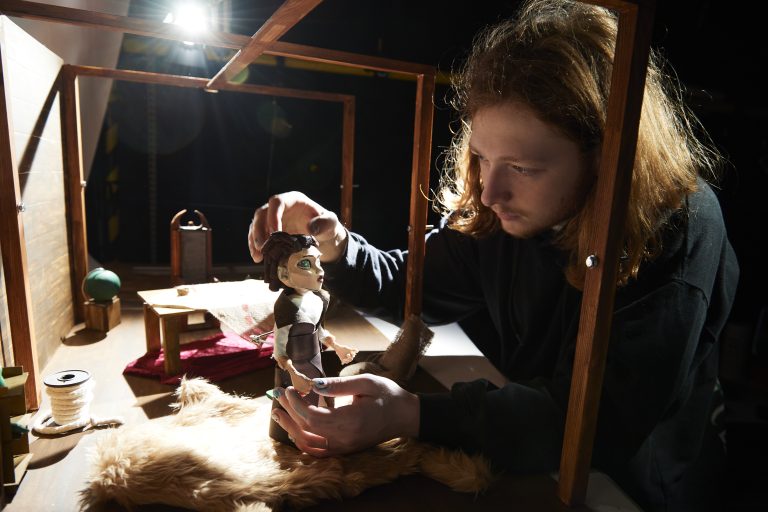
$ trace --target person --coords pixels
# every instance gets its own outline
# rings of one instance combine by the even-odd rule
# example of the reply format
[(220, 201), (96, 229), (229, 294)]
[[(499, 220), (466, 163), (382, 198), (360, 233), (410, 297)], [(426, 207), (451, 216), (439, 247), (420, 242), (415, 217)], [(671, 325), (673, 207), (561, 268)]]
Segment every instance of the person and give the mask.
[[(323, 323), (329, 302), (329, 294), (322, 289), (324, 272), (319, 262), (320, 254), (317, 241), (311, 236), (278, 231), (271, 234), (262, 249), (265, 272), (265, 281), (273, 292), (283, 289), (274, 304), (275, 336), (273, 357), (276, 361), (275, 384), (277, 388), (292, 387), (304, 396), (307, 403), (318, 406), (320, 396), (312, 390), (311, 379), (325, 376), (320, 356), (321, 342), (336, 353), (343, 365), (351, 362), (358, 351), (337, 342), (334, 335), (324, 328)], [(270, 437), (290, 444), (293, 440), (276, 422), (270, 422)], [(323, 400), (328, 407), (333, 407), (333, 398)], [(280, 408), (279, 402), (273, 402), (273, 408)]]
[[(483, 353), (503, 372), (510, 382), (498, 390), (485, 381), (458, 383), (446, 394), (411, 394), (387, 379), (371, 376), (315, 379), (313, 388), (325, 396), (353, 395), (352, 405), (327, 411), (308, 406), (293, 389), (282, 390), (277, 420), (296, 438), (298, 447), (314, 456), (342, 455), (393, 437), (408, 436), (486, 456), (496, 469), (514, 473), (548, 472), (559, 466), (583, 289), (590, 225), (596, 210), (595, 194), (618, 18), (605, 8), (563, 0), (528, 0), (514, 17), (482, 31), (455, 82), (455, 102), (461, 123), (451, 148), (437, 203), (445, 220), (427, 236), (423, 274), (423, 318), (430, 323), (460, 321)], [(705, 178), (713, 181), (723, 162), (682, 102), (681, 92), (652, 51), (647, 74), (616, 289), (615, 303), (592, 460), (593, 467), (606, 473), (645, 510), (706, 510), (718, 506), (716, 491), (723, 448), (709, 417), (717, 401), (718, 341), (733, 302), (739, 267), (727, 237), (718, 200)], [(360, 235), (347, 232), (332, 213), (299, 192), (275, 195), (255, 213), (248, 237), (252, 257), (258, 263), (266, 233), (278, 229), (315, 234), (320, 243), (328, 290), (343, 300), (362, 308), (385, 308), (394, 319), (403, 311), (407, 251), (375, 249)]]

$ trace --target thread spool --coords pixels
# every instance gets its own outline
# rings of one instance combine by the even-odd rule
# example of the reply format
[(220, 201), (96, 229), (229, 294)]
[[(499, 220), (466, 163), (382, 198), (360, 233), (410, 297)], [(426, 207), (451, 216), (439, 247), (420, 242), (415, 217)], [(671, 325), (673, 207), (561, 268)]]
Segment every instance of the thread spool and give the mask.
[(90, 416), (90, 404), (93, 399), (93, 391), (95, 383), (88, 372), (84, 370), (65, 370), (45, 377), (46, 393), (50, 400), (51, 412), (41, 417), (35, 424), (33, 428), (36, 432), (43, 434), (62, 434), (80, 428), (103, 425), (121, 424), (122, 420), (118, 419), (96, 420)]

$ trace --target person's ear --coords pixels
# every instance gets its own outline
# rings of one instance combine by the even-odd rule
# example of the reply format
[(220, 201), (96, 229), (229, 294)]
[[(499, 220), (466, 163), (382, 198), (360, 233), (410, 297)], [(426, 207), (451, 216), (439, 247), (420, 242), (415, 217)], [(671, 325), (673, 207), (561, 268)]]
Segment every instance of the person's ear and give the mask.
[(282, 283), (289, 287), (291, 287), (290, 279), (290, 275), (288, 271), (286, 266), (280, 265), (277, 269), (277, 273), (278, 277)]

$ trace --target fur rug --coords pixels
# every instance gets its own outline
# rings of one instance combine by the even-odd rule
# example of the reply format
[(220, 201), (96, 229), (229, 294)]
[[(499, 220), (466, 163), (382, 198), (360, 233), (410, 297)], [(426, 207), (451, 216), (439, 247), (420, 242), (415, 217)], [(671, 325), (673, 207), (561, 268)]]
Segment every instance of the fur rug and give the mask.
[(271, 440), (267, 434), (271, 404), (247, 398), (229, 395), (204, 379), (184, 379), (177, 391), (176, 413), (138, 425), (103, 432), (92, 454), (92, 468), (88, 486), (80, 492), (82, 510), (99, 510), (106, 502), (113, 500), (128, 508), (136, 505), (157, 503), (209, 511), (275, 511), (285, 507), (302, 508), (326, 499), (340, 499), (357, 495), (367, 488), (392, 481), (401, 475), (422, 472), (458, 491), (479, 493), (490, 485), (491, 473), (486, 460), (407, 439), (396, 439), (359, 453), (337, 458), (317, 459)]

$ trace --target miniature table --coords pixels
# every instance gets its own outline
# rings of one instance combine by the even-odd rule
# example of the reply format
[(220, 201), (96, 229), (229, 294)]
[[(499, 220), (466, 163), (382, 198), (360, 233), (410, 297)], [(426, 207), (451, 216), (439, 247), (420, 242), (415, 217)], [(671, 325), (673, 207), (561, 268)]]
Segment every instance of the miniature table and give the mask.
[[(167, 375), (177, 375), (181, 368), (179, 341), (180, 333), (192, 330), (219, 327), (220, 321), (237, 334), (244, 337), (254, 333), (262, 333), (271, 329), (274, 324), (272, 313), (273, 305), (279, 293), (271, 291), (266, 283), (260, 280), (247, 279), (240, 281), (231, 281), (186, 285), (173, 288), (138, 291), (138, 295), (144, 302), (144, 317), (147, 351), (163, 348), (165, 353), (164, 370)], [(191, 324), (189, 320), (192, 314), (203, 314), (206, 322)]]
[[(167, 294), (175, 289), (162, 289), (160, 290), (149, 290), (136, 292), (144, 302), (144, 320), (147, 351), (158, 350), (162, 347), (164, 351), (164, 370), (167, 375), (175, 375), (179, 373), (181, 364), (179, 342), (180, 333), (190, 330), (189, 315), (197, 313), (207, 314), (207, 309), (188, 308), (181, 306), (175, 306), (171, 307), (158, 305), (156, 299)], [(195, 324), (195, 328), (210, 328), (219, 326), (218, 321), (212, 318), (207, 318), (203, 324)]]

